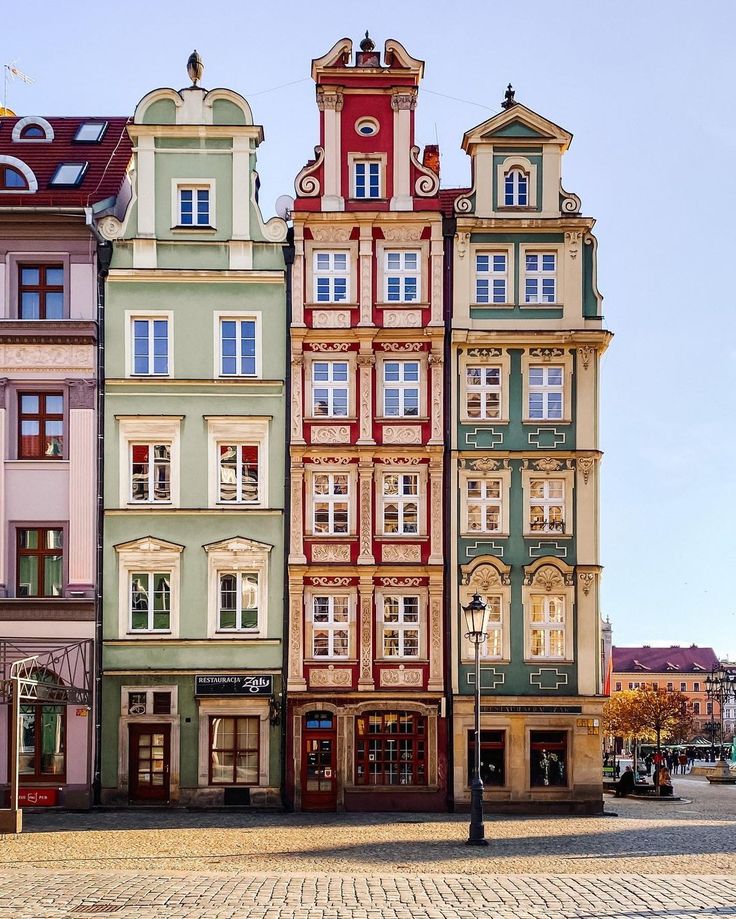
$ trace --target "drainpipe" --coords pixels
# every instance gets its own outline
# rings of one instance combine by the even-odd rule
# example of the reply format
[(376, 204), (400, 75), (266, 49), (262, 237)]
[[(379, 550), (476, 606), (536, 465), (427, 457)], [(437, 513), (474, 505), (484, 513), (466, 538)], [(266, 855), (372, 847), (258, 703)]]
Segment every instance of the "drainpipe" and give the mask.
[(443, 541), (444, 573), (444, 628), (445, 696), (447, 739), (447, 802), (449, 811), (454, 813), (454, 724), (453, 701), (453, 674), (457, 650), (452, 644), (452, 603), (456, 590), (457, 575), (452, 566), (453, 554), (451, 521), (456, 508), (455, 497), (452, 492), (451, 446), (453, 441), (453, 424), (452, 401), (456, 388), (454, 370), (451, 364), (451, 347), (453, 300), (453, 268), (454, 238), (456, 231), (456, 218), (443, 216), (444, 261), (443, 304), (445, 333), (444, 351), (445, 385), (443, 395), (444, 426), (443, 491), (444, 518), (445, 522)]
[(291, 336), (290, 332), (292, 317), (292, 274), (295, 255), (293, 226), (288, 231), (286, 243), (283, 248), (286, 269), (285, 278), (286, 316), (285, 341), (285, 378), (284, 485), (283, 572), (282, 670), (281, 693), (280, 743), (281, 761), (281, 797), (283, 806), (289, 811), (293, 810), (293, 803), (287, 796), (287, 751), (288, 731), (287, 690), (289, 631), (289, 579), (288, 558), (290, 543), (291, 517), (290, 483), (291, 475), (290, 436), (291, 428)]

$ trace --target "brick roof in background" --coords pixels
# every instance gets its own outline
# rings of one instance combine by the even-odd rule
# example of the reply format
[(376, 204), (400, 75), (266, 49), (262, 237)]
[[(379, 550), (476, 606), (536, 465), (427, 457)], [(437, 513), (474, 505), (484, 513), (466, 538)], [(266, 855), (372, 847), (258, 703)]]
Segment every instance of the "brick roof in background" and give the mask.
[[(72, 206), (77, 207), (90, 206), (118, 194), (131, 156), (131, 143), (125, 126), (132, 120), (126, 117), (92, 116), (43, 117), (53, 127), (54, 137), (53, 141), (31, 140), (12, 141), (13, 128), (21, 117), (0, 117), (0, 156), (11, 156), (23, 162), (33, 171), (39, 184), (36, 193), (0, 191), (0, 206), (27, 206), (31, 207)], [(49, 182), (60, 163), (87, 162), (88, 166), (80, 184), (75, 187), (49, 187)], [(99, 142), (81, 143), (74, 140), (79, 126), (89, 122), (107, 122), (107, 127)]]
[(439, 192), (440, 207), (444, 216), (449, 217), (454, 216), (453, 206), (456, 198), (462, 195), (469, 194), (472, 189), (461, 187), (459, 188), (441, 188)]
[(712, 648), (693, 646), (689, 647), (673, 646), (668, 648), (644, 646), (634, 647), (619, 647), (613, 646), (613, 671), (619, 673), (662, 673), (666, 672), (677, 673), (707, 673), (719, 665), (719, 660)]

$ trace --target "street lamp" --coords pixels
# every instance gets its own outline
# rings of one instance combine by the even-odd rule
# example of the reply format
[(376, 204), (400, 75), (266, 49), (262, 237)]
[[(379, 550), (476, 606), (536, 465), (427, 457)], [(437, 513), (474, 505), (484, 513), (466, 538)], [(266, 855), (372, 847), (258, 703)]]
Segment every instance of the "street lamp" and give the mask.
[[(730, 672), (720, 665), (712, 670), (704, 681), (707, 699), (714, 705), (718, 704), (719, 718), (718, 725), (720, 741), (720, 760), (725, 761), (724, 746), (724, 706), (733, 697), (736, 686), (736, 673)], [(711, 736), (712, 740), (715, 730)]]
[(487, 634), (488, 610), (487, 606), (478, 593), (474, 593), (469, 605), (462, 607), (465, 615), (467, 631), (465, 637), (473, 643), (475, 652), (475, 728), (474, 768), (471, 786), (471, 814), (468, 845), (488, 846), (488, 842), (484, 836), (483, 811), (483, 783), (480, 775), (481, 753), (480, 712), (481, 694), (480, 663), (480, 645), (486, 640)]

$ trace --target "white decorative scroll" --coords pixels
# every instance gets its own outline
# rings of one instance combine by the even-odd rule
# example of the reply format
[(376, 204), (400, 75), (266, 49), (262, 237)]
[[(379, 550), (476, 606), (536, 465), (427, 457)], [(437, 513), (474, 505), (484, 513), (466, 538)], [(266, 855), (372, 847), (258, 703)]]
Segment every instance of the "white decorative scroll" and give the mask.
[(566, 192), (560, 183), (560, 209), (561, 213), (566, 215), (579, 214), (582, 206), (580, 197), (573, 193)]
[(346, 342), (315, 342), (310, 345), (311, 350), (315, 352), (333, 353), (342, 352), (347, 352), (351, 346)]
[(468, 214), (472, 212), (474, 207), (474, 200), (476, 193), (475, 187), (472, 187), (469, 192), (456, 198), (454, 202), (454, 212), (460, 214)]
[(439, 190), (440, 182), (439, 176), (432, 170), (422, 164), (418, 157), (420, 150), (418, 146), (411, 147), (411, 162), (420, 174), (415, 183), (415, 194), (420, 197), (432, 197), (436, 196)]
[(311, 669), (309, 676), (309, 682), (311, 687), (348, 687), (352, 685), (352, 671), (349, 669), (336, 669), (331, 665), (329, 669), (323, 670), (319, 670)]
[(373, 354), (360, 353), (357, 358), (359, 370), (359, 444), (369, 444), (374, 442), (373, 435), (372, 396), (372, 369), (375, 363), (375, 358)]
[(421, 687), (423, 680), (423, 674), (421, 669), (405, 669), (402, 664), (398, 669), (385, 669), (381, 671), (380, 678), (380, 683), (381, 687), (406, 686)]
[(116, 217), (111, 215), (103, 218), (97, 222), (98, 229), (103, 238), (110, 241), (116, 240), (122, 237), (124, 230), (123, 223)]
[(349, 225), (310, 225), (309, 229), (314, 240), (320, 242), (347, 242), (350, 238), (353, 228)]
[(350, 314), (349, 310), (314, 310), (312, 313), (312, 324), (314, 328), (349, 328), (350, 324)]
[(443, 654), (442, 645), (443, 639), (442, 616), (442, 594), (441, 589), (430, 588), (429, 603), (429, 673), (428, 690), (433, 691), (441, 691), (443, 687)]
[(360, 553), (358, 559), (358, 564), (374, 564), (374, 558), (372, 548), (372, 539), (373, 535), (371, 510), (373, 475), (371, 466), (360, 466), (359, 471), (359, 531)]
[(251, 175), (251, 204), (256, 217), (257, 223), (265, 240), (276, 243), (285, 241), (287, 236), (288, 228), (286, 221), (279, 217), (273, 217), (264, 223), (263, 217), (256, 196), (258, 185), (258, 173), (252, 170)]
[(349, 545), (344, 545), (317, 544), (312, 546), (312, 562), (350, 562), (350, 549)]
[(307, 561), (304, 555), (303, 536), (303, 465), (294, 463), (291, 470), (291, 525), (290, 564), (303, 564)]
[(383, 444), (421, 444), (422, 440), (421, 431), (421, 427), (417, 425), (410, 426), (384, 425), (382, 430), (383, 432)]
[(306, 197), (316, 197), (320, 195), (321, 185), (314, 173), (318, 171), (322, 165), (324, 158), (324, 148), (316, 145), (314, 149), (315, 159), (311, 164), (307, 164), (298, 174), (295, 181), (295, 188), (297, 196)]
[(48, 370), (59, 371), (93, 370), (95, 365), (95, 348), (91, 345), (64, 345), (0, 344), (0, 371), (24, 371), (34, 374)]
[(421, 562), (421, 549), (419, 545), (403, 545), (389, 544), (382, 546), (382, 562), (386, 563), (401, 562)]
[(302, 376), (303, 358), (302, 354), (293, 354), (291, 361), (291, 426), (292, 442), (297, 443), (304, 443), (303, 430), (303, 405), (302, 386), (303, 380)]
[(372, 609), (372, 584), (362, 584), (359, 588), (360, 620), (360, 666), (359, 689), (364, 691), (374, 689), (374, 682), (372, 668), (372, 624), (373, 620)]
[(350, 429), (348, 425), (342, 425), (318, 426), (312, 425), (311, 430), (311, 442), (317, 444), (342, 444), (350, 442)]
[(384, 342), (381, 347), (383, 351), (392, 352), (421, 352), (424, 348), (421, 342)]
[(392, 310), (388, 309), (383, 311), (383, 323), (386, 328), (419, 328), (422, 324), (422, 315), (420, 310)]

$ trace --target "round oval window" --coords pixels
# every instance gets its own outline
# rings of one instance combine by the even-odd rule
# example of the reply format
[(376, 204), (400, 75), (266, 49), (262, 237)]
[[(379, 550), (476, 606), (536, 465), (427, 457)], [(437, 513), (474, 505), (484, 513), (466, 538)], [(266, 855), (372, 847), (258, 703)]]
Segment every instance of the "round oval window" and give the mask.
[(372, 119), (361, 119), (356, 124), (356, 130), (360, 135), (367, 136), (372, 136), (378, 133), (379, 127), (377, 122)]

